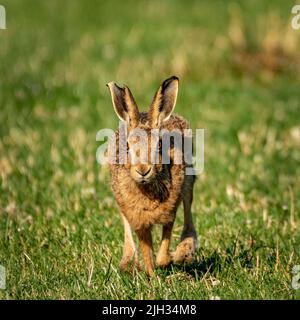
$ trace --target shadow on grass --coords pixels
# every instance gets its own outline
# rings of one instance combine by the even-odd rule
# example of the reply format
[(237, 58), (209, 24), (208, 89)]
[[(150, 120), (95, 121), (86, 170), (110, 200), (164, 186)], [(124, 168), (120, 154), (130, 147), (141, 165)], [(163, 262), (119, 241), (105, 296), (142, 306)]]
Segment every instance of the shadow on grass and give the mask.
[(223, 262), (224, 260), (219, 253), (215, 252), (213, 254), (208, 257), (197, 257), (193, 263), (189, 264), (173, 264), (169, 266), (166, 270), (168, 274), (172, 274), (180, 272), (183, 272), (190, 276), (194, 278), (201, 278), (206, 274), (210, 273), (211, 274), (217, 273), (217, 272), (221, 271)]
[(209, 256), (197, 256), (194, 262), (190, 264), (186, 264), (178, 265), (174, 264), (169, 266), (165, 271), (169, 274), (173, 274), (179, 272), (183, 272), (190, 276), (194, 278), (201, 278), (207, 274), (213, 275), (218, 273), (222, 271), (222, 269), (229, 268), (233, 268), (237, 266), (250, 269), (253, 268), (253, 259), (255, 250), (253, 248), (240, 250), (237, 254), (234, 247), (230, 246), (222, 254), (216, 251), (215, 251)]

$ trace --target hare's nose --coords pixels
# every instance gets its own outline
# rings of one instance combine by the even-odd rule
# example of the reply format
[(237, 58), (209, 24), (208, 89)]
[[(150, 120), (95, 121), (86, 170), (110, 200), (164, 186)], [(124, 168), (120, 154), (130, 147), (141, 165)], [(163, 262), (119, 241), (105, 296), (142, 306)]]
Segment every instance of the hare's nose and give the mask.
[(145, 176), (150, 172), (151, 168), (151, 166), (148, 170), (144, 171), (140, 171), (136, 169), (136, 172), (140, 175), (144, 177)]

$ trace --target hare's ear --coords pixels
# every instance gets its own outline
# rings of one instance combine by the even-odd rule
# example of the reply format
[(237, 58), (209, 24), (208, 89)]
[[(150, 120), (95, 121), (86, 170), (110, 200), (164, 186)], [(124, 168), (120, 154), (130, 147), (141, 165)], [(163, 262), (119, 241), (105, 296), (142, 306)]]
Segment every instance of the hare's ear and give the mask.
[(137, 105), (132, 94), (130, 90), (127, 86), (123, 87), (119, 87), (115, 82), (111, 82), (107, 84), (110, 91), (113, 105), (116, 113), (121, 120), (126, 121), (131, 128), (135, 128), (139, 122), (139, 113)]
[(149, 120), (152, 127), (159, 127), (163, 121), (168, 120), (175, 107), (177, 96), (178, 90), (179, 80), (176, 76), (172, 76), (164, 81), (157, 91), (150, 107), (149, 114)]

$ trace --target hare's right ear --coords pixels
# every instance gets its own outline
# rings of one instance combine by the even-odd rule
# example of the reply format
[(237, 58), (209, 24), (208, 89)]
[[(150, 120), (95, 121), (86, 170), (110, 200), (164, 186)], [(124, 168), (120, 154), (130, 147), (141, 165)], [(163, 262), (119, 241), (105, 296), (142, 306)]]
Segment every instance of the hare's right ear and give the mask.
[(135, 128), (139, 122), (139, 113), (137, 105), (132, 94), (130, 90), (127, 86), (123, 87), (119, 87), (116, 83), (110, 81), (107, 85), (110, 91), (113, 105), (116, 113), (121, 120), (126, 121), (131, 128)]

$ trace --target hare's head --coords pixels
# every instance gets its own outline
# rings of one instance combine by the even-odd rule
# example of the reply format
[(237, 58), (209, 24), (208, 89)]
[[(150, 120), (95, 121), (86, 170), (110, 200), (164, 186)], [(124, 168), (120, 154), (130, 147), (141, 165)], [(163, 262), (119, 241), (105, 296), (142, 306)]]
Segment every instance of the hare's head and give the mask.
[(108, 83), (114, 108), (121, 121), (126, 121), (128, 130), (127, 141), (128, 162), (126, 166), (130, 171), (130, 175), (137, 183), (146, 184), (152, 181), (163, 171), (164, 167), (162, 163), (161, 140), (160, 130), (164, 121), (168, 120), (175, 106), (178, 92), (178, 78), (173, 76), (162, 83), (155, 95), (147, 115), (140, 113), (134, 98), (128, 86), (120, 87), (113, 82)]

